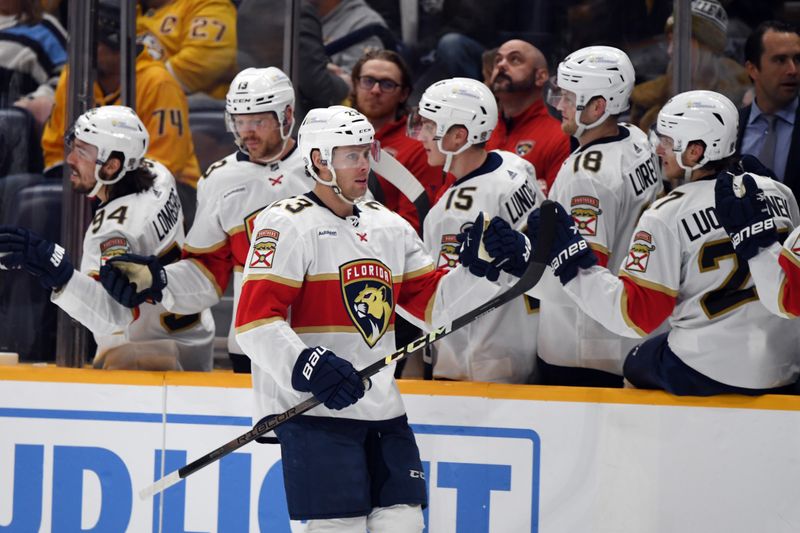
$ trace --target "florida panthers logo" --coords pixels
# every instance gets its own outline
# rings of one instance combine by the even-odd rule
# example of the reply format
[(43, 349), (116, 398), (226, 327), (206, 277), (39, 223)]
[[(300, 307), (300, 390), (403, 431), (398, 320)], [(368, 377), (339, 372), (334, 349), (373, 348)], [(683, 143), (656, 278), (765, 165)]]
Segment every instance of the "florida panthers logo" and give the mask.
[(257, 234), (252, 246), (249, 264), (249, 268), (272, 268), (280, 233), (276, 230), (270, 229), (262, 229)]
[(633, 243), (629, 251), (629, 254), (625, 265), (625, 269), (632, 272), (638, 272), (642, 273), (646, 272), (651, 252), (657, 248), (652, 243), (652, 236), (648, 233), (644, 231), (638, 231), (635, 236)]
[(600, 208), (598, 199), (590, 196), (577, 196), (572, 198), (571, 203), (571, 214), (578, 228), (580, 234), (584, 236), (595, 236), (597, 233), (597, 227), (598, 219), (602, 212)]
[(442, 236), (441, 245), (437, 266), (437, 268), (443, 265), (451, 269), (455, 268), (458, 264), (460, 245), (454, 234), (446, 234)]
[(393, 286), (392, 278), (390, 269), (379, 261), (372, 259), (364, 259), (350, 262), (340, 266), (340, 281), (345, 306), (352, 321), (368, 345), (372, 348), (384, 334), (390, 325), (394, 307)]

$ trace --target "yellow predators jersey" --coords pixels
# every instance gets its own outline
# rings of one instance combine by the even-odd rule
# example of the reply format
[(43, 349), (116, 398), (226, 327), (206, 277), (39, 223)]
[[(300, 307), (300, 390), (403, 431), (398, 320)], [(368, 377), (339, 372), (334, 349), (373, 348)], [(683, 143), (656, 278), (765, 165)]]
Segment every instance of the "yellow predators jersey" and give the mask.
[(137, 34), (144, 42), (153, 57), (163, 61), (187, 93), (204, 92), (218, 99), (224, 98), (230, 82), (236, 73), (236, 8), (230, 0), (175, 0), (159, 8), (149, 9), (143, 12), (140, 6), (137, 18)]
[[(136, 111), (150, 134), (150, 141), (147, 157), (164, 164), (177, 179), (194, 187), (200, 175), (199, 165), (195, 153), (188, 118), (188, 103), (185, 95), (163, 64), (150, 58), (144, 51), (136, 59)], [(68, 70), (65, 66), (56, 89), (55, 105), (43, 132), (42, 144), (46, 169), (64, 162), (63, 136), (66, 126), (68, 78)], [(121, 105), (120, 90), (105, 95), (99, 84), (94, 84), (95, 105)]]

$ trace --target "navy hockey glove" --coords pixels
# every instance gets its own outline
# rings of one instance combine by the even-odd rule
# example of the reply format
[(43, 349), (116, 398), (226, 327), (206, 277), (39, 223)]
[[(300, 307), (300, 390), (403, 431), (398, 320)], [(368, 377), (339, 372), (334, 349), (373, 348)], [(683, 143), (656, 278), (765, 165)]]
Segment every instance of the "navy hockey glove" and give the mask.
[(483, 239), (484, 245), (488, 253), (494, 260), (492, 264), (496, 267), (517, 277), (521, 277), (527, 268), (531, 252), (531, 244), (526, 235), (513, 229), (505, 220), (499, 217), (494, 217), (485, 232)]
[(747, 154), (742, 156), (737, 164), (741, 170), (741, 173), (749, 173), (769, 177), (777, 181), (778, 179), (773, 170), (763, 164), (759, 159), (752, 155)]
[(740, 258), (748, 260), (758, 254), (760, 248), (768, 247), (779, 239), (774, 219), (770, 214), (764, 192), (756, 185), (755, 181), (751, 175), (745, 174), (742, 179), (742, 185), (745, 189), (743, 197), (737, 197), (733, 184), (733, 176), (728, 173), (722, 173), (718, 176), (715, 186), (715, 210), (718, 219), (730, 237), (735, 251)]
[(51, 242), (24, 228), (9, 226), (0, 226), (0, 265), (8, 269), (23, 269), (37, 277), (41, 285), (47, 289), (60, 289), (70, 280), (74, 272), (74, 268), (63, 247), (56, 243)]
[[(586, 240), (582, 238), (571, 215), (567, 213), (559, 203), (555, 202), (556, 212), (556, 224), (552, 247), (547, 260), (562, 284), (566, 284), (576, 276), (581, 268), (589, 268), (597, 263), (597, 258)], [(540, 209), (536, 209), (529, 215), (527, 233), (534, 250), (537, 245), (536, 239), (540, 224)]]
[(123, 254), (109, 260), (100, 270), (100, 279), (101, 283), (108, 293), (118, 302), (126, 307), (133, 308), (146, 302), (160, 302), (163, 296), (162, 292), (167, 284), (167, 277), (166, 272), (156, 256), (144, 256), (133, 254)]
[(480, 213), (472, 224), (459, 234), (456, 238), (460, 244), (459, 255), (459, 261), (463, 266), (468, 268), (469, 272), (478, 277), (485, 277), (491, 281), (496, 281), (499, 276), (500, 270), (487, 260), (488, 255), (483, 257), (480, 249), (485, 227), (483, 213)]
[(293, 369), (291, 383), (293, 388), (301, 392), (310, 392), (322, 403), (328, 408), (337, 410), (342, 409), (355, 403), (364, 396), (365, 386), (350, 362), (337, 356), (331, 351), (319, 346), (314, 348), (308, 348), (302, 351)]

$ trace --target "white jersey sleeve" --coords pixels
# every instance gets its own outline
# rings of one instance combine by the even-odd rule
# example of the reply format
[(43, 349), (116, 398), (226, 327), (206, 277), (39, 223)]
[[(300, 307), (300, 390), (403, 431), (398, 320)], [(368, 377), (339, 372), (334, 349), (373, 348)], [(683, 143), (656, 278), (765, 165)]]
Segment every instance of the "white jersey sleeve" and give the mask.
[(180, 247), (183, 241), (183, 217), (174, 179), (167, 169), (158, 163), (148, 162), (156, 177), (152, 187), (144, 191), (114, 199), (99, 208), (84, 238), (83, 255), (80, 270), (61, 291), (52, 295), (51, 300), (93, 332), (98, 345), (98, 353), (124, 342), (170, 339), (177, 343), (181, 356), (181, 364), (185, 370), (211, 370), (214, 321), (209, 311), (186, 316), (169, 313), (159, 304), (145, 304), (134, 310), (127, 309), (114, 301), (96, 280), (100, 269), (109, 258), (126, 253), (145, 255), (157, 255), (164, 264), (180, 258)]
[[(714, 182), (713, 177), (685, 184), (654, 204), (643, 216), (632, 238), (628, 254), (616, 280), (606, 269), (595, 267), (582, 272), (565, 287), (567, 294), (589, 314), (608, 328), (623, 335), (643, 335), (652, 331), (668, 318), (670, 327), (668, 341), (671, 350), (687, 365), (704, 375), (725, 384), (754, 389), (778, 387), (794, 381), (798, 375), (798, 344), (800, 337), (795, 328), (785, 328), (785, 322), (769, 313), (760, 302), (748, 265), (740, 261), (714, 210)], [(779, 228), (790, 227), (797, 212), (793, 197), (779, 183), (758, 177), (757, 182), (765, 192)]]
[[(800, 226), (796, 226), (792, 232), (785, 238), (782, 247), (778, 242), (763, 250), (748, 261), (749, 267), (757, 288), (760, 301), (771, 313), (784, 318), (795, 318), (800, 316)], [(767, 196), (768, 204), (773, 216), (777, 216), (781, 206), (776, 204), (774, 199)], [(787, 202), (789, 207), (797, 207), (793, 202)], [(792, 220), (796, 223), (799, 217), (795, 215)], [(788, 198), (792, 197), (789, 190)]]

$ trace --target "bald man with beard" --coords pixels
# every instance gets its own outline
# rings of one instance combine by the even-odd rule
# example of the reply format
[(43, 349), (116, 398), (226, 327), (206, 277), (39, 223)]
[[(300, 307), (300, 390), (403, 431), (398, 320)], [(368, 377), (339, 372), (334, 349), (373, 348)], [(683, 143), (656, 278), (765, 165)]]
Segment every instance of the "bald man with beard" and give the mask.
[(497, 49), (489, 85), (499, 103), (500, 119), (487, 145), (487, 150), (500, 149), (514, 153), (529, 161), (536, 168), (536, 174), (543, 191), (547, 193), (555, 178), (562, 163), (570, 153), (569, 137), (562, 132), (559, 122), (548, 114), (543, 98), (543, 89), (549, 78), (548, 66), (544, 55), (529, 42), (514, 39), (506, 42)]

